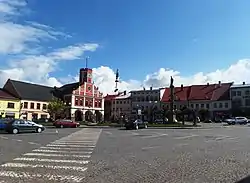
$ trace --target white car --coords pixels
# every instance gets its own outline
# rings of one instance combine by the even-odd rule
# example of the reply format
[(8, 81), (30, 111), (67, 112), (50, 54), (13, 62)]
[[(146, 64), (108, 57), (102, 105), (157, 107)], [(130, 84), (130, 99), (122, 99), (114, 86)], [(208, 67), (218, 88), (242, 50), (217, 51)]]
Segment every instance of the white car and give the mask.
[(248, 119), (245, 117), (235, 117), (231, 118), (225, 119), (226, 120), (224, 121), (230, 125), (240, 124), (244, 124), (244, 125), (248, 123)]

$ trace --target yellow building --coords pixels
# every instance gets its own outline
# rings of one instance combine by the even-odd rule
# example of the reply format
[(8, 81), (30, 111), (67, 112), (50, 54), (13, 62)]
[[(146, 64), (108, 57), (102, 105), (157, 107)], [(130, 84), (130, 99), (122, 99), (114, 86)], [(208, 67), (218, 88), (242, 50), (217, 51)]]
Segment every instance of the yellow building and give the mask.
[(0, 89), (0, 117), (5, 118), (19, 118), (20, 110), (20, 100), (17, 98), (13, 96), (9, 93), (2, 89)]

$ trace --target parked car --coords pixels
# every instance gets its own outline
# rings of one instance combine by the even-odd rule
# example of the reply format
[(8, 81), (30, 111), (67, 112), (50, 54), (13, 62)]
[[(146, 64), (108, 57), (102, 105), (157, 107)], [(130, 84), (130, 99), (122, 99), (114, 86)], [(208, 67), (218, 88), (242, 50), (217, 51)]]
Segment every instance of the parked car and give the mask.
[(138, 130), (140, 128), (147, 128), (147, 122), (142, 121), (141, 119), (138, 119), (134, 121), (130, 121), (126, 123), (125, 122), (125, 127), (128, 131), (130, 129), (134, 129)]
[(40, 133), (45, 130), (45, 127), (42, 125), (36, 124), (36, 123), (32, 121), (28, 121), (19, 119), (15, 119), (10, 121), (6, 124), (5, 129), (6, 132), (16, 134), (22, 132), (35, 132)]
[(230, 118), (223, 120), (230, 125), (240, 124), (244, 124), (244, 125), (248, 123), (248, 119), (245, 117), (234, 117)]
[(53, 124), (55, 127), (60, 128), (68, 128), (66, 127), (71, 128), (76, 128), (80, 126), (80, 123), (72, 121), (73, 120), (62, 119), (58, 119), (60, 120), (56, 120)]
[(13, 119), (3, 118), (1, 119), (0, 120), (0, 130), (5, 130), (6, 126), (7, 123)]

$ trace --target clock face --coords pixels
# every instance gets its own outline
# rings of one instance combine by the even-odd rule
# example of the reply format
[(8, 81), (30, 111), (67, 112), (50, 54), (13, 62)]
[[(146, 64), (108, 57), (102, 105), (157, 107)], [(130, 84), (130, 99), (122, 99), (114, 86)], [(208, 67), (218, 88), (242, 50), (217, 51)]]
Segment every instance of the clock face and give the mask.
[(88, 88), (89, 92), (91, 89), (91, 87), (89, 85)]
[(91, 78), (92, 76), (92, 74), (88, 73), (88, 77)]

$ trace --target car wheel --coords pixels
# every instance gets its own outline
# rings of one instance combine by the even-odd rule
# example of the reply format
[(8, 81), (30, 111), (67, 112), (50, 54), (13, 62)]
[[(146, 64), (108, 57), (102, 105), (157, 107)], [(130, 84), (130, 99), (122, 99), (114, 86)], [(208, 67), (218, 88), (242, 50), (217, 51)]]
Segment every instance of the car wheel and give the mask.
[(139, 128), (138, 124), (137, 126), (136, 124), (135, 129), (138, 130)]
[(36, 132), (39, 133), (43, 132), (42, 131), (42, 129), (41, 128), (37, 128)]
[(232, 125), (235, 125), (235, 122), (233, 122)]
[(63, 128), (65, 126), (61, 125), (60, 124), (60, 128)]
[(16, 128), (15, 127), (12, 131), (13, 134), (15, 134), (19, 133), (19, 130)]

